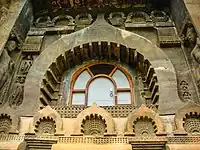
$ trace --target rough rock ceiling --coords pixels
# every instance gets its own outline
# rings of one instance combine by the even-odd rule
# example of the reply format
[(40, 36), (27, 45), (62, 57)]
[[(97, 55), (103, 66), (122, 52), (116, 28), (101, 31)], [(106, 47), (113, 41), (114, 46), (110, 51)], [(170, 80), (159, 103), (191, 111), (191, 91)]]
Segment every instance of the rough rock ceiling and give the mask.
[(124, 8), (128, 9), (133, 8), (147, 8), (145, 9), (159, 8), (157, 9), (163, 8), (168, 6), (169, 0), (165, 0), (163, 3), (163, 0), (32, 0), (34, 11), (35, 16), (40, 16), (44, 15), (53, 16), (58, 13), (65, 11), (71, 11), (69, 10), (79, 11), (83, 10), (100, 9), (115, 9)]

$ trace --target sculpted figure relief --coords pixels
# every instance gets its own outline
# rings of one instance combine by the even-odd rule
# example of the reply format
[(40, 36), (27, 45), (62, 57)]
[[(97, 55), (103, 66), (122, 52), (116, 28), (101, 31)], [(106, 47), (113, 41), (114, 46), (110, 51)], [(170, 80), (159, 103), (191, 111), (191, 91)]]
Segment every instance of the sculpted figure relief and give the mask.
[(22, 104), (23, 98), (24, 87), (23, 82), (24, 84), (24, 78), (22, 77), (23, 78), (19, 78), (14, 85), (10, 94), (9, 99), (9, 105), (12, 106), (18, 106)]
[[(14, 68), (14, 64), (12, 60), (11, 60), (9, 55), (8, 54), (6, 50), (4, 50), (4, 51), (0, 58), (0, 104), (1, 106), (4, 102), (4, 99), (6, 94), (9, 87), (9, 79), (12, 72)], [(9, 63), (6, 63), (7, 62)]]
[(11, 1), (11, 0), (0, 0), (0, 25), (2, 25), (6, 19), (7, 13), (8, 15), (8, 11)]
[(22, 61), (19, 72), (20, 75), (27, 75), (29, 70), (32, 65), (33, 61), (32, 63), (33, 59), (31, 55), (28, 55), (26, 60), (22, 60)]

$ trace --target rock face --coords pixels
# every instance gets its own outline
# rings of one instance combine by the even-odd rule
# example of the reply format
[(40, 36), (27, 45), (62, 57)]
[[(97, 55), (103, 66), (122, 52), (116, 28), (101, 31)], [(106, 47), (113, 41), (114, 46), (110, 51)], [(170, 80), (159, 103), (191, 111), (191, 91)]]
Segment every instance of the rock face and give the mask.
[(168, 149), (200, 149), (200, 107), (199, 103), (200, 79), (199, 65), (200, 61), (200, 48), (198, 26), (195, 16), (196, 11), (191, 10), (191, 3), (181, 0), (156, 0), (150, 1), (138, 0), (48, 0), (20, 1), (0, 0), (0, 113), (0, 149), (16, 149), (23, 150), (51, 149), (55, 150), (76, 149), (120, 149), (124, 150), (155, 149), (163, 150)]

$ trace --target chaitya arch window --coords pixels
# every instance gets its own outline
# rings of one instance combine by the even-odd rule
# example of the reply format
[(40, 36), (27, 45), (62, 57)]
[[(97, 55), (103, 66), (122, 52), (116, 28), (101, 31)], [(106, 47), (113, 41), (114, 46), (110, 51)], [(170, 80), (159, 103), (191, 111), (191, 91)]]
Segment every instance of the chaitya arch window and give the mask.
[(99, 106), (111, 106), (121, 104), (133, 104), (133, 90), (132, 79), (130, 75), (128, 74), (126, 70), (116, 65), (109, 63), (96, 63), (98, 64), (93, 64), (87, 65), (84, 67), (75, 72), (72, 78), (72, 81), (70, 90), (70, 98), (69, 105), (82, 105), (91, 106), (94, 102)]

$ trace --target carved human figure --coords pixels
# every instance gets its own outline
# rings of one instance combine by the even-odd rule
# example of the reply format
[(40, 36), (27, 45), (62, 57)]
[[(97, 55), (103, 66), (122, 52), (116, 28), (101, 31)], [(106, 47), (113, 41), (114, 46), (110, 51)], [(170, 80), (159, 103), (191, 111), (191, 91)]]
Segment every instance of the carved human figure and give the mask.
[(24, 83), (23, 85), (24, 81), (24, 78), (19, 78), (14, 85), (10, 94), (9, 99), (9, 105), (12, 106), (18, 106), (22, 104), (23, 99), (24, 87)]
[(12, 52), (12, 51), (16, 50), (17, 46), (17, 45), (16, 41), (13, 40), (9, 40), (6, 44), (6, 48), (8, 52)]
[(194, 48), (194, 47), (196, 43), (196, 41), (197, 35), (193, 26), (189, 26), (186, 31), (186, 33), (185, 37), (186, 35), (185, 39), (186, 43), (189, 47)]
[(24, 75), (27, 75), (29, 70), (32, 65), (32, 63), (33, 59), (31, 55), (28, 55), (27, 58), (27, 60), (22, 61), (22, 63), (20, 69), (20, 73)]
[(3, 24), (6, 19), (7, 13), (8, 15), (8, 11), (11, 1), (11, 0), (0, 0), (0, 25)]
[[(12, 60), (11, 60), (9, 55), (8, 54), (6, 50), (4, 50), (3, 53), (0, 58), (0, 104), (1, 106), (4, 102), (4, 98), (7, 91), (9, 87), (9, 79), (10, 75), (14, 68), (14, 64)], [(7, 63), (5, 64), (4, 62), (8, 62), (8, 65)]]
[(200, 65), (199, 67), (200, 61), (200, 40), (198, 37), (197, 39), (196, 46), (194, 48), (191, 53), (191, 57), (198, 63), (195, 69), (194, 70), (195, 76), (197, 81), (197, 85), (200, 91)]

